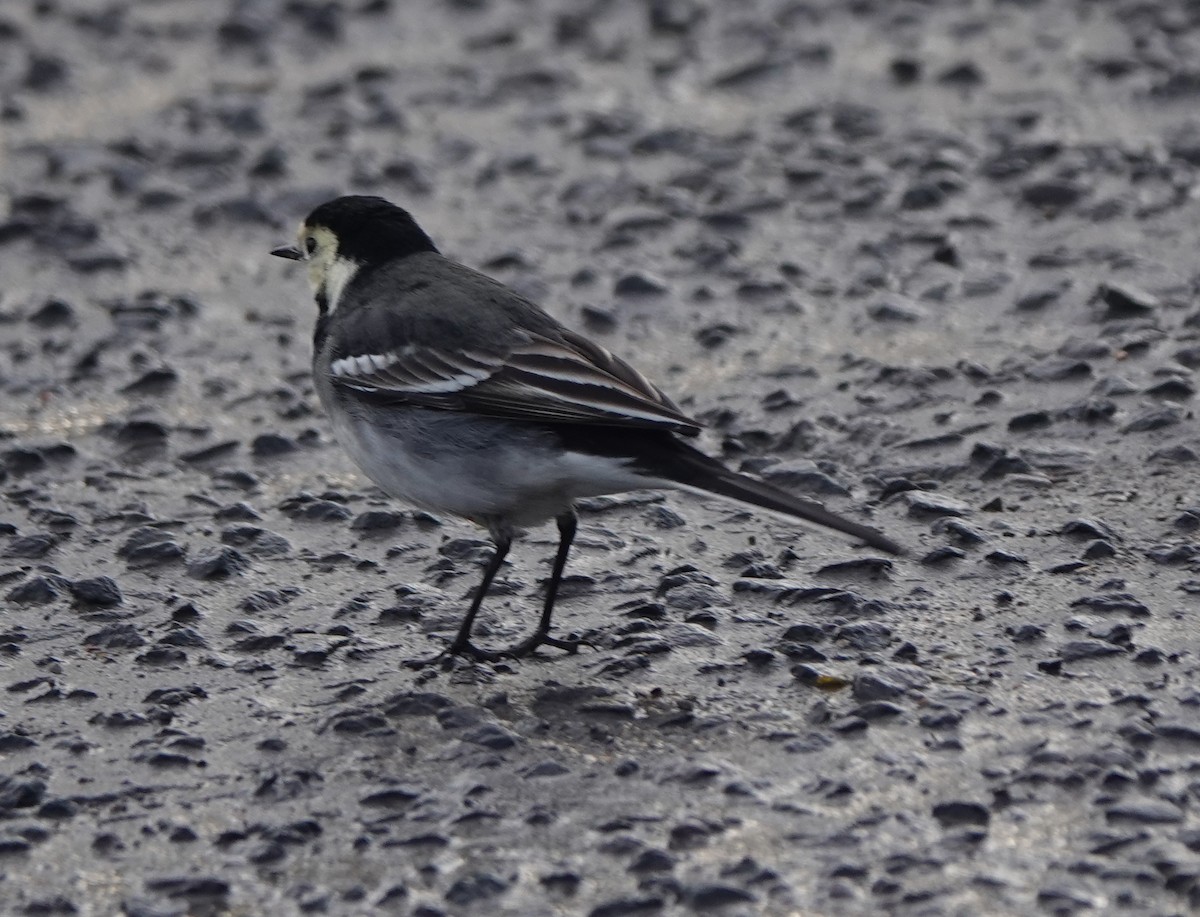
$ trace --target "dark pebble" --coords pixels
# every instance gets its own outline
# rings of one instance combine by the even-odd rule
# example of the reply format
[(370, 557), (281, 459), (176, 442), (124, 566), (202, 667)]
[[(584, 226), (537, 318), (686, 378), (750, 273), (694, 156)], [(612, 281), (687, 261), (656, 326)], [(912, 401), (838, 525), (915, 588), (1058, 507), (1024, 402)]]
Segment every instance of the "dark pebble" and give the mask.
[(676, 864), (676, 858), (669, 853), (659, 848), (648, 848), (641, 851), (627, 869), (631, 872), (639, 873), (664, 872), (672, 870)]
[(1113, 557), (1117, 554), (1117, 550), (1109, 541), (1102, 539), (1097, 539), (1089, 544), (1085, 549), (1081, 556), (1085, 560), (1099, 560)]
[(70, 583), (69, 587), (73, 597), (78, 603), (105, 607), (118, 605), (123, 602), (123, 596), (117, 583), (107, 575), (94, 578), (80, 580)]
[(1161, 301), (1156, 297), (1135, 287), (1110, 282), (1100, 284), (1094, 293), (1092, 299), (1103, 304), (1107, 308), (1103, 316), (1106, 320), (1138, 318), (1151, 314), (1161, 308)]
[(1124, 801), (1105, 809), (1106, 820), (1111, 824), (1176, 824), (1184, 821), (1184, 814), (1177, 805), (1164, 800), (1150, 799)]
[(816, 468), (810, 462), (802, 461), (782, 462), (766, 468), (761, 475), (773, 484), (788, 490), (818, 495), (850, 496), (850, 489)]
[(7, 753), (17, 752), (36, 747), (39, 743), (35, 740), (23, 734), (15, 732), (0, 731), (0, 752)]
[(1057, 302), (1066, 290), (1065, 286), (1059, 286), (1031, 291), (1018, 298), (1015, 303), (1016, 309), (1027, 312), (1040, 310)]
[(938, 74), (937, 81), (942, 84), (956, 86), (962, 88), (970, 88), (978, 86), (985, 82), (984, 74), (975, 62), (965, 61), (946, 68)]
[(46, 301), (28, 317), (28, 322), (40, 328), (47, 329), (64, 326), (73, 323), (75, 319), (75, 308), (62, 299), (52, 298)]
[(57, 546), (59, 539), (53, 535), (44, 533), (15, 538), (8, 545), (1, 556), (20, 559), (38, 559), (44, 557)]
[(505, 728), (496, 724), (486, 723), (465, 732), (461, 737), (464, 741), (497, 751), (503, 751), (514, 747), (517, 743), (517, 737)]
[(839, 628), (836, 634), (836, 639), (852, 649), (871, 651), (883, 649), (895, 641), (895, 637), (891, 629), (882, 623), (871, 621), (848, 624)]
[(886, 701), (872, 701), (858, 706), (849, 711), (850, 716), (856, 717), (868, 722), (896, 717), (902, 715), (903, 711), (899, 706)]
[(614, 899), (603, 903), (591, 909), (588, 913), (588, 917), (643, 917), (661, 913), (665, 905), (664, 898), (651, 896), (647, 897)]
[(1026, 432), (1045, 429), (1052, 425), (1053, 421), (1049, 412), (1044, 410), (1039, 410), (1018, 415), (1010, 419), (1007, 425), (1009, 430), (1013, 432)]
[(36, 779), (26, 779), (8, 776), (0, 776), (0, 811), (32, 808), (41, 804), (44, 800), (47, 788), (44, 781)]
[(637, 297), (660, 295), (665, 294), (669, 289), (668, 285), (661, 279), (649, 274), (641, 272), (633, 272), (620, 277), (614, 284), (614, 294), (618, 296)]
[(309, 494), (302, 494), (295, 497), (289, 498), (281, 503), (279, 508), (290, 518), (309, 521), (339, 521), (351, 518), (354, 514), (352, 510), (340, 503), (315, 497)]
[(966, 556), (965, 552), (958, 548), (951, 546), (942, 546), (932, 550), (921, 557), (920, 563), (924, 565), (928, 565), (932, 566), (942, 564), (952, 560), (964, 559)]
[(45, 604), (57, 598), (59, 594), (56, 582), (44, 576), (36, 576), (10, 590), (6, 597), (7, 600), (16, 604)]
[(1165, 406), (1149, 409), (1139, 414), (1121, 429), (1123, 433), (1137, 433), (1153, 431), (1178, 424), (1184, 418), (1184, 413), (1180, 408), (1172, 406)]
[(1027, 558), (1022, 555), (1012, 552), (1004, 550), (997, 550), (986, 554), (984, 559), (990, 563), (997, 566), (1022, 565), (1027, 565), (1029, 562)]
[(216, 521), (255, 521), (261, 519), (260, 514), (250, 506), (242, 501), (219, 508), (212, 516)]
[(1029, 368), (1025, 373), (1030, 380), (1042, 382), (1086, 379), (1092, 375), (1092, 366), (1085, 361), (1070, 358), (1052, 357)]
[(987, 826), (990, 820), (990, 813), (986, 807), (977, 803), (962, 801), (951, 801), (937, 804), (933, 807), (932, 814), (944, 828), (955, 827), (963, 825)]
[(723, 345), (743, 330), (737, 326), (726, 322), (720, 322), (704, 326), (697, 330), (694, 335), (698, 342), (707, 349), (714, 349)]
[(1144, 394), (1151, 397), (1171, 401), (1185, 401), (1191, 399), (1196, 394), (1196, 385), (1189, 380), (1181, 377), (1174, 377), (1162, 381), (1145, 389)]
[(909, 58), (894, 58), (889, 65), (889, 71), (893, 80), (897, 85), (906, 86), (919, 81), (922, 75), (922, 66), (919, 61)]
[(221, 534), (221, 542), (243, 550), (252, 556), (261, 557), (274, 557), (288, 554), (291, 550), (291, 543), (282, 536), (253, 525), (236, 525), (224, 529)]
[(134, 381), (123, 387), (121, 391), (126, 394), (155, 395), (161, 394), (172, 388), (178, 381), (178, 374), (172, 369), (168, 367), (149, 369)]
[(389, 788), (369, 794), (360, 799), (360, 804), (365, 806), (372, 807), (392, 808), (408, 806), (420, 797), (420, 793), (415, 790), (402, 787), (389, 787)]
[(249, 568), (250, 563), (247, 557), (235, 548), (226, 547), (209, 549), (196, 556), (187, 566), (188, 575), (198, 579), (218, 579), (240, 574)]
[(190, 464), (201, 464), (218, 461), (232, 454), (239, 448), (240, 444), (237, 440), (225, 440), (200, 448), (180, 453), (179, 457), (183, 461)]
[(1125, 614), (1135, 617), (1148, 617), (1151, 613), (1148, 607), (1129, 593), (1110, 593), (1083, 597), (1073, 600), (1070, 604), (1071, 608), (1082, 607), (1096, 613), (1113, 614)]
[(867, 315), (876, 322), (891, 322), (916, 323), (927, 317), (926, 311), (911, 301), (892, 294), (889, 298), (867, 307)]
[(251, 449), (252, 455), (258, 458), (269, 458), (284, 455), (296, 451), (298, 447), (294, 440), (279, 433), (261, 433), (253, 439)]
[(1069, 207), (1079, 201), (1088, 191), (1084, 186), (1068, 180), (1045, 180), (1028, 183), (1021, 190), (1022, 200), (1029, 205), (1047, 210), (1057, 210)]
[(58, 88), (66, 84), (69, 72), (67, 62), (61, 58), (40, 53), (35, 53), (30, 56), (23, 80), (24, 87), (34, 92), (47, 92)]
[(698, 886), (687, 891), (684, 899), (686, 904), (694, 909), (703, 911), (721, 909), (737, 904), (754, 903), (758, 900), (752, 893), (732, 886), (719, 884), (707, 884)]
[(172, 898), (182, 898), (199, 900), (223, 898), (231, 894), (231, 886), (225, 881), (216, 877), (198, 876), (183, 876), (177, 877), (149, 878), (145, 883), (148, 890), (164, 894)]
[(401, 511), (381, 510), (368, 510), (355, 517), (350, 526), (352, 530), (373, 533), (391, 532), (403, 526), (407, 519), (407, 515)]
[(475, 873), (455, 881), (445, 894), (445, 899), (452, 904), (462, 908), (475, 905), (492, 898), (507, 890), (508, 883), (490, 874), (484, 873)]
[(83, 641), (84, 645), (95, 646), (107, 649), (123, 649), (140, 647), (146, 643), (145, 639), (141, 637), (134, 625), (127, 623), (114, 623), (106, 626), (99, 631), (85, 637)]
[(885, 700), (899, 697), (906, 693), (906, 686), (892, 682), (875, 674), (867, 673), (855, 677), (852, 686), (853, 696), (860, 701), (874, 701)]
[(1064, 662), (1070, 662), (1093, 658), (1098, 658), (1125, 652), (1124, 648), (1104, 641), (1094, 640), (1078, 640), (1065, 643), (1059, 650), (1059, 655)]

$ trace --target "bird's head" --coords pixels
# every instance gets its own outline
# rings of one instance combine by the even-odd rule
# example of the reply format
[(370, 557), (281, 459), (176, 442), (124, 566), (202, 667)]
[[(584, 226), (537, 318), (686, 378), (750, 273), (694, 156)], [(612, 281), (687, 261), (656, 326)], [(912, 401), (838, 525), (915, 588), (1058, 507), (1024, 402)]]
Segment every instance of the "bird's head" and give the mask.
[(296, 244), (275, 248), (271, 254), (291, 260), (307, 261), (310, 284), (322, 314), (334, 312), (350, 280), (362, 270), (379, 266), (419, 252), (436, 252), (436, 247), (407, 211), (379, 197), (367, 196), (343, 196), (324, 203), (313, 210), (300, 225)]

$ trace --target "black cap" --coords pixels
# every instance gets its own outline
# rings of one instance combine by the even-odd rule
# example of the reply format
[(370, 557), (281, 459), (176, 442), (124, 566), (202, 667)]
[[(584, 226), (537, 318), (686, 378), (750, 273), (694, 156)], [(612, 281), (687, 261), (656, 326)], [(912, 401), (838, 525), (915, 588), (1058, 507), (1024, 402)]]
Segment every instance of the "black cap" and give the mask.
[(351, 195), (340, 197), (319, 205), (306, 218), (305, 225), (309, 227), (323, 226), (332, 231), (338, 240), (338, 252), (340, 256), (365, 264), (377, 263), (420, 252), (437, 252), (435, 245), (407, 211), (380, 197)]

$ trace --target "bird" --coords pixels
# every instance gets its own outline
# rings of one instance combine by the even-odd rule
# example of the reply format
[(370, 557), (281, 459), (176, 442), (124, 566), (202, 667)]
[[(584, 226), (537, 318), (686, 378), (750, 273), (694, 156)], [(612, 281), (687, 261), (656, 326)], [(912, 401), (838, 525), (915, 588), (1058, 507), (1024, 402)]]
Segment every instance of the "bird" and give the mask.
[[(346, 195), (321, 203), (301, 222), (295, 243), (273, 249), (271, 255), (305, 263), (316, 308), (313, 342), (313, 383), (338, 441), (364, 474), (387, 494), (414, 507), (466, 519), (488, 530), (495, 547), (455, 637), (433, 659), (461, 656), (484, 661), (523, 657), (544, 646), (573, 653), (581, 642), (550, 635), (553, 610), (577, 526), (577, 500), (637, 490), (676, 488), (740, 502), (801, 522), (836, 530), (884, 552), (900, 556), (905, 550), (881, 531), (835, 514), (819, 504), (733, 470), (689, 443), (703, 427), (636, 369), (497, 280), (444, 256), (408, 211), (378, 196)], [(492, 582), (520, 531), (554, 520), (560, 535), (536, 631), (523, 640), (502, 650), (480, 647), (471, 640), (474, 622)]]

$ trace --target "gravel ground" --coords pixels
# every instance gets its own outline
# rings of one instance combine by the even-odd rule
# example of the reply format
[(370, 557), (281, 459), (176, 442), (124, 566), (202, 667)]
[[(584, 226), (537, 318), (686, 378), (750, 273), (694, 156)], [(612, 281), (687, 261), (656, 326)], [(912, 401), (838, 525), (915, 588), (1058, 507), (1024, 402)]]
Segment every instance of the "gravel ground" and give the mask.
[[(1200, 505), (1194, 371), (1200, 364), (1200, 7), (1190, 2), (973, 2), (410, 0), (32, 0), (0, 10), (0, 749), (0, 912), (23, 915), (534, 915), (1185, 914), (1200, 908), (1200, 691), (1197, 687)], [(832, 537), (680, 494), (641, 494), (589, 502), (556, 621), (595, 643), (582, 653), (413, 673), (400, 664), (452, 633), (490, 548), (479, 530), (389, 503), (333, 444), (308, 378), (313, 307), (301, 277), (267, 254), (314, 204), (344, 191), (380, 193), (411, 209), (448, 254), (501, 278), (644, 369), (709, 426), (707, 449), (883, 529), (914, 550), (894, 563)], [(553, 526), (519, 543), (479, 624), (493, 646), (530, 632), (554, 543)]]

